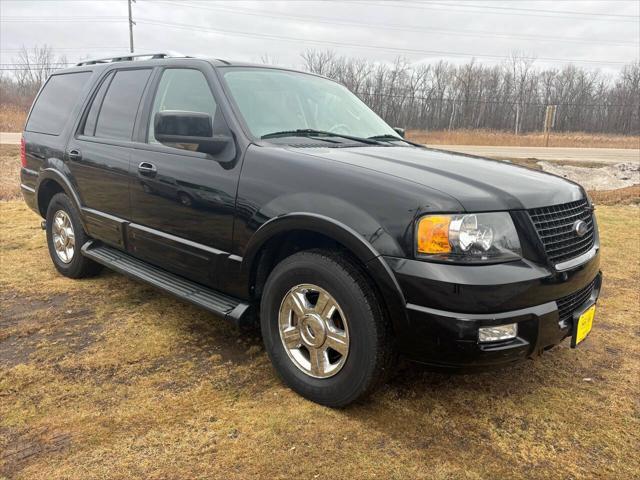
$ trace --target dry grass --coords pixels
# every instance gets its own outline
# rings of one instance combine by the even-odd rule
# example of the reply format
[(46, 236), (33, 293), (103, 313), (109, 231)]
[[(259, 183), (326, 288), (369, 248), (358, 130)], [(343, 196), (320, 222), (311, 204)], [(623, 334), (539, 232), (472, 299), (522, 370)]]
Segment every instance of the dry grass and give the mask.
[(18, 132), (22, 131), (25, 123), (28, 111), (22, 108), (12, 105), (0, 105), (0, 132)]
[(3, 172), (0, 176), (0, 199), (11, 199), (20, 197), (19, 175), (20, 169), (19, 146), (9, 145), (0, 145), (0, 172)]
[(50, 262), (38, 218), (20, 200), (0, 202), (0, 477), (20, 479), (177, 478), (239, 479), (256, 478), (421, 478), (438, 479), (525, 478), (534, 479), (639, 478), (640, 466), (637, 446), (640, 439), (638, 291), (640, 272), (640, 218), (637, 207), (599, 207), (597, 213), (601, 230), (605, 285), (592, 335), (579, 350), (571, 350), (566, 342), (537, 359), (493, 373), (459, 376), (430, 373), (414, 365), (403, 365), (391, 382), (365, 403), (343, 410), (331, 410), (306, 401), (283, 386), (273, 373), (256, 331), (242, 335), (218, 318), (107, 270), (94, 279), (75, 281), (59, 276)]
[(613, 190), (590, 191), (589, 194), (593, 201), (597, 205), (636, 205), (640, 204), (640, 185), (634, 185), (629, 187)]
[[(433, 145), (470, 145), (511, 146), (545, 146), (545, 140), (542, 132), (534, 132), (515, 136), (512, 132), (485, 130), (455, 130), (427, 131), (411, 130), (406, 133), (408, 139), (418, 143)], [(640, 148), (640, 136), (631, 136), (585, 133), (584, 132), (555, 132), (551, 134), (549, 147), (583, 147), (606, 148), (621, 148), (636, 149)]]

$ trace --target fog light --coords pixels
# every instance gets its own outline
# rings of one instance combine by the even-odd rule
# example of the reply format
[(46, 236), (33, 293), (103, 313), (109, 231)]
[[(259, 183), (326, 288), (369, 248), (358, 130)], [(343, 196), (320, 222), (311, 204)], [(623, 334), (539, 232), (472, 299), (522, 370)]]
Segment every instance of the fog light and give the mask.
[(499, 325), (500, 326), (482, 327), (478, 329), (478, 339), (480, 343), (488, 342), (492, 342), (511, 339), (517, 337), (517, 323), (511, 323), (513, 324)]

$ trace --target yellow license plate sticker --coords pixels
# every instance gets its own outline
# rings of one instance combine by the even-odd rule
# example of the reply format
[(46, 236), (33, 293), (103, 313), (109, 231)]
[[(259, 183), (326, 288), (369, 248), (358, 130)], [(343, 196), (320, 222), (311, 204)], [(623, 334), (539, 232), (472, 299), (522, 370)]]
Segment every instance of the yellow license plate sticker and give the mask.
[(588, 309), (579, 317), (576, 332), (575, 344), (577, 345), (584, 340), (592, 329), (593, 320), (595, 315), (595, 304)]

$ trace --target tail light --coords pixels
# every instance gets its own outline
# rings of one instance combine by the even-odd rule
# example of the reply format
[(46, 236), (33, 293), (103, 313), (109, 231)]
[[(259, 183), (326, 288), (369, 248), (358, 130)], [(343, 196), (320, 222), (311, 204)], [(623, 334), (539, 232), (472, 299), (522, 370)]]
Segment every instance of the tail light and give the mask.
[(20, 157), (22, 167), (26, 167), (27, 166), (26, 159), (26, 149), (25, 142), (24, 138), (21, 138)]

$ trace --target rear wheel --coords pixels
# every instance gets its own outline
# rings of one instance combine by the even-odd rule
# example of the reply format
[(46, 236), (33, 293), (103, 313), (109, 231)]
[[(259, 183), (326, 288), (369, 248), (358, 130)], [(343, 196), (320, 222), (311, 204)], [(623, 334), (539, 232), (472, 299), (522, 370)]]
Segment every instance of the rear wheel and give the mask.
[(84, 257), (79, 250), (89, 239), (83, 229), (78, 212), (65, 193), (57, 193), (51, 200), (48, 207), (46, 217), (46, 233), (49, 252), (55, 267), (62, 274), (71, 278), (80, 278), (95, 275), (100, 271), (102, 266)]
[(261, 326), (265, 347), (276, 370), (288, 386), (303, 396), (318, 403), (334, 407), (343, 407), (369, 394), (388, 374), (394, 359), (390, 329), (371, 284), (356, 265), (345, 255), (316, 250), (294, 254), (277, 265), (266, 282), (261, 303)]

